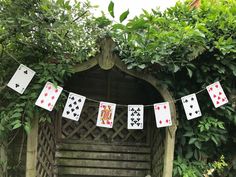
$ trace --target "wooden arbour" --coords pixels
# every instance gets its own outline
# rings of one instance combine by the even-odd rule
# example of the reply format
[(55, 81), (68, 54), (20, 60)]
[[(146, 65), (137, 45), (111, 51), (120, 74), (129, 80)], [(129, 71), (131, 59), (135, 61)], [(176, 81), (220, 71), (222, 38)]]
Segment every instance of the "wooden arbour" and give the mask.
[[(76, 65), (73, 69), (75, 73), (84, 71), (89, 70), (97, 65), (104, 70), (109, 70), (116, 67), (121, 71), (129, 75), (145, 81), (153, 86), (157, 91), (162, 96), (163, 100), (170, 102), (170, 106), (172, 118), (173, 125), (165, 130), (163, 169), (163, 173), (162, 177), (172, 177), (173, 160), (174, 154), (175, 134), (177, 127), (177, 120), (176, 122), (177, 115), (175, 105), (173, 99), (169, 90), (165, 87), (160, 84), (156, 78), (151, 75), (127, 69), (127, 67), (113, 51), (115, 46), (114, 41), (110, 38), (105, 38), (100, 42), (101, 51), (96, 56), (81, 64)], [(55, 177), (57, 173), (56, 172), (55, 159), (56, 143), (56, 138), (55, 131), (52, 130), (57, 127), (50, 125), (51, 126), (43, 125), (39, 124), (38, 120), (36, 117), (33, 123), (33, 128), (31, 132), (28, 136), (27, 143), (27, 154), (26, 173), (26, 177)], [(48, 155), (51, 157), (42, 159), (42, 153), (44, 156)], [(45, 146), (46, 147), (42, 147), (44, 142)], [(44, 132), (46, 129), (47, 133)]]

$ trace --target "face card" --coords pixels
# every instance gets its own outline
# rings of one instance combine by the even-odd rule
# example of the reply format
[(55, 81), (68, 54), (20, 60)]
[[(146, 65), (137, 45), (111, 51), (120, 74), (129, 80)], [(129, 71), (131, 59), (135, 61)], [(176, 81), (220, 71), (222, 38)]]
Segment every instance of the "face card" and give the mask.
[(64, 109), (63, 114), (62, 116), (69, 119), (77, 121), (79, 120), (82, 109), (85, 101), (86, 97), (73, 93), (69, 93), (69, 95)]
[(100, 102), (98, 115), (97, 119), (97, 123), (96, 125), (100, 127), (111, 128), (112, 128), (114, 120), (115, 111), (116, 107), (116, 104), (112, 103), (104, 102)]
[(142, 105), (128, 105), (128, 129), (143, 129), (143, 120), (144, 110), (144, 106)]
[(56, 103), (63, 89), (63, 88), (59, 86), (55, 87), (52, 83), (48, 82), (47, 82), (40, 95), (37, 100), (35, 104), (38, 106), (43, 108), (49, 111), (53, 111), (52, 110)]
[(181, 98), (184, 108), (188, 121), (189, 120), (199, 117), (202, 115), (201, 112), (198, 102), (196, 95), (197, 94), (192, 94), (185, 96)]
[(11, 88), (17, 92), (21, 94), (23, 94), (23, 93), (27, 87), (34, 76), (35, 75), (35, 71), (32, 70), (26, 66), (22, 64), (18, 67), (18, 69), (17, 70), (7, 85), (7, 86)]
[(229, 102), (228, 101), (228, 100), (223, 90), (219, 81), (217, 82), (216, 82), (206, 87), (208, 92), (215, 107), (216, 108), (217, 108)]
[(168, 102), (162, 102), (164, 103), (160, 103), (154, 104), (154, 109), (156, 120), (156, 124), (158, 128), (163, 127), (171, 126), (172, 124), (171, 118), (171, 114), (169, 104)]

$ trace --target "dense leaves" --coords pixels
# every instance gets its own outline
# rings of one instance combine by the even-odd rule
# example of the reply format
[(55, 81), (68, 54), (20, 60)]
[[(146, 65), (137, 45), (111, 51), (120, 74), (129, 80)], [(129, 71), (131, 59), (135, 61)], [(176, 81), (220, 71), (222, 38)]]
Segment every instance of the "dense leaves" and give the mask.
[[(190, 121), (186, 121), (182, 106), (178, 101), (177, 103), (179, 114), (179, 125), (177, 134), (176, 151), (175, 176), (200, 176), (208, 166), (207, 162), (211, 162), (225, 153), (228, 163), (232, 164), (228, 168), (221, 176), (235, 176), (235, 166), (232, 165), (236, 158), (236, 153), (231, 151), (235, 145), (235, 123), (236, 119), (235, 108), (232, 98), (234, 97), (236, 69), (236, 22), (235, 18), (236, 14), (236, 0), (222, 0), (220, 1), (202, 1), (201, 9), (195, 9), (191, 10), (188, 2), (184, 3), (177, 3), (176, 6), (169, 9), (162, 13), (158, 10), (154, 10), (150, 13), (144, 10), (142, 14), (129, 21), (126, 25), (118, 24), (113, 25), (113, 31), (114, 39), (118, 42), (117, 52), (129, 68), (133, 68), (151, 73), (160, 79), (162, 83), (168, 85), (172, 90), (176, 98), (201, 90), (214, 81), (220, 80), (231, 102), (225, 106), (217, 109), (213, 106), (206, 91), (202, 91), (198, 95), (203, 116), (199, 119)], [(200, 162), (205, 168), (198, 168)]]
[[(81, 3), (77, 2), (71, 5), (69, 1), (59, 0), (55, 1), (43, 0), (18, 0), (14, 1), (8, 0), (1, 0), (0, 3), (0, 55), (1, 59), (0, 68), (0, 94), (1, 100), (0, 115), (1, 119), (0, 126), (0, 138), (5, 137), (9, 131), (23, 126), (28, 133), (30, 126), (30, 121), (34, 116), (38, 116), (43, 120), (48, 119), (48, 113), (39, 109), (35, 109), (34, 103), (39, 93), (46, 81), (50, 81), (56, 84), (63, 84), (65, 77), (71, 75), (71, 67), (88, 59), (96, 54), (98, 50), (96, 40), (104, 35), (104, 30), (99, 27), (96, 19), (90, 14), (91, 7), (89, 3)], [(37, 75), (33, 80), (30, 86), (22, 96), (11, 90), (6, 88), (6, 84), (17, 68), (19, 64), (17, 61), (26, 65), (36, 71)]]
[[(169, 87), (176, 98), (201, 90), (214, 81), (220, 80), (231, 103), (220, 108), (215, 109), (209, 98), (208, 94), (204, 90), (197, 95), (203, 114), (201, 118), (187, 122), (181, 103), (176, 103), (179, 113), (176, 146), (174, 176), (201, 176), (209, 168), (217, 169), (219, 175), (232, 177), (236, 176), (236, 155), (235, 151), (236, 141), (235, 135), (236, 117), (235, 111), (236, 41), (236, 0), (203, 1), (200, 9), (190, 9), (188, 2), (180, 3), (162, 13), (157, 9), (150, 12), (145, 11), (139, 16), (131, 20), (126, 24), (112, 24), (104, 15), (96, 19), (90, 15), (91, 4), (77, 2), (73, 4), (69, 1), (59, 0), (55, 1), (49, 0), (0, 0), (0, 98), (0, 138), (6, 137), (10, 131), (23, 127), (28, 133), (30, 129), (30, 124), (33, 117), (38, 116), (42, 121), (50, 120), (48, 112), (34, 106), (34, 102), (46, 81), (50, 81), (63, 86), (64, 79), (72, 73), (71, 67), (88, 59), (99, 51), (96, 41), (105, 34), (109, 34), (118, 43), (115, 51), (127, 65), (127, 68), (150, 73), (159, 79), (161, 83)], [(27, 65), (37, 72), (37, 76), (22, 96), (5, 87), (7, 82), (17, 68), (18, 64), (15, 59)], [(110, 15), (114, 18), (114, 8), (115, 4), (111, 2), (108, 8)], [(129, 13), (128, 9), (120, 17), (120, 22), (124, 21)], [(223, 154), (228, 167), (221, 158)], [(64, 106), (57, 103), (57, 108)], [(64, 94), (61, 99), (65, 98)]]

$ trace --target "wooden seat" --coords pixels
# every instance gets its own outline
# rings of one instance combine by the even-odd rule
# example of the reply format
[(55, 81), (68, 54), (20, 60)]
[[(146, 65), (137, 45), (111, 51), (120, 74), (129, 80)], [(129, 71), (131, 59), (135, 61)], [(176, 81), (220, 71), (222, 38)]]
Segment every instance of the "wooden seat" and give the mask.
[(118, 177), (143, 177), (150, 173), (150, 163), (151, 159), (150, 154), (150, 148), (143, 146), (130, 146), (108, 145), (100, 145), (78, 144), (69, 144), (63, 143), (57, 145), (56, 160), (56, 164), (58, 167), (58, 175), (63, 177), (68, 176), (84, 176), (89, 177), (87, 176)]

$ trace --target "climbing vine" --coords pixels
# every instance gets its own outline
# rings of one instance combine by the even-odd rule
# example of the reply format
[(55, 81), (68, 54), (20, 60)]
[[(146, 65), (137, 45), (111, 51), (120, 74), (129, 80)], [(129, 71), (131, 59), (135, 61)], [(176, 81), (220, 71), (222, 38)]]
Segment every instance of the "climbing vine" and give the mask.
[[(179, 115), (179, 123), (176, 142), (175, 163), (174, 173), (176, 177), (185, 175), (196, 176), (204, 173), (207, 168), (212, 168), (214, 161), (224, 155), (225, 161), (229, 165), (221, 168), (218, 174), (231, 177), (235, 176), (235, 165), (236, 155), (234, 150), (236, 141), (235, 136), (236, 117), (235, 110), (235, 96), (236, 56), (236, 24), (235, 20), (236, 12), (236, 0), (203, 0), (199, 9), (190, 9), (188, 0), (184, 3), (177, 3), (175, 7), (170, 8), (163, 12), (155, 9), (150, 12), (145, 11), (125, 24), (112, 22), (105, 15), (95, 19), (91, 13), (92, 6), (88, 3), (73, 2), (63, 0), (0, 0), (0, 90), (0, 139), (7, 139), (15, 129), (23, 128), (26, 132), (30, 131), (31, 120), (37, 115), (41, 121), (50, 121), (48, 112), (35, 108), (34, 103), (45, 82), (49, 80), (63, 86), (63, 81), (73, 73), (72, 68), (75, 65), (87, 60), (99, 51), (98, 40), (106, 35), (110, 35), (117, 44), (115, 51), (127, 65), (128, 69), (133, 69), (152, 74), (171, 89), (175, 98), (177, 98), (197, 91), (220, 79), (231, 102), (225, 106), (215, 110), (206, 92), (199, 94), (199, 99), (203, 115), (200, 119), (190, 121), (186, 120), (182, 106), (177, 104)], [(17, 61), (25, 64), (37, 72), (38, 74), (24, 94), (20, 95), (5, 87), (7, 83), (19, 64)], [(127, 16), (129, 12), (125, 11), (119, 18), (122, 23)], [(108, 8), (110, 14), (114, 17), (113, 9), (115, 5), (111, 3)], [(63, 107), (59, 101), (56, 109)], [(64, 94), (60, 99), (65, 99)]]

